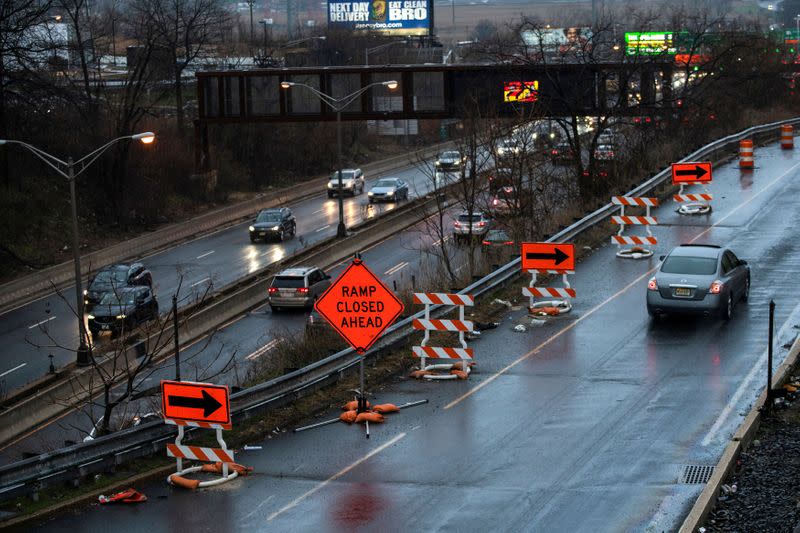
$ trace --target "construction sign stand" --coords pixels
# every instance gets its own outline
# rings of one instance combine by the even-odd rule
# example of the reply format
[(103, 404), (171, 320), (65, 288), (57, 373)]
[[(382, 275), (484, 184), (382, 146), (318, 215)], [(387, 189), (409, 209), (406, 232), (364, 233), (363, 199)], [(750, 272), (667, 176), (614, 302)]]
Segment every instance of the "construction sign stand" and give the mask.
[(702, 183), (704, 193), (694, 194), (688, 194), (683, 191), (687, 184), (681, 183), (679, 193), (672, 196), (677, 203), (681, 203), (676, 212), (683, 215), (702, 215), (710, 213), (712, 208), (709, 202), (713, 199), (705, 183)]
[[(170, 381), (162, 381), (162, 412), (165, 423), (178, 426), (178, 434), (174, 444), (167, 444), (167, 456), (176, 458), (177, 471), (167, 477), (168, 484), (192, 489), (209, 487), (221, 484), (236, 478), (240, 473), (246, 474), (250, 469), (235, 464), (233, 451), (228, 449), (222, 435), (222, 430), (232, 429), (230, 414), (229, 394), (228, 387), (205, 383)], [(186, 426), (203, 428), (215, 430), (219, 448), (209, 448), (182, 444)], [(222, 476), (216, 479), (202, 481), (183, 477), (196, 472), (216, 473)], [(184, 468), (183, 459), (206, 462), (211, 464)]]
[[(675, 202), (683, 204), (675, 211), (682, 215), (703, 215), (711, 212), (711, 206), (708, 202), (713, 199), (706, 185), (712, 181), (712, 162), (683, 162), (681, 163), (672, 163), (671, 167), (672, 173), (672, 185), (680, 185), (679, 193), (673, 196)], [(699, 184), (703, 186), (704, 193), (694, 194), (685, 192), (687, 185)]]
[[(419, 379), (436, 380), (444, 380), (467, 379), (471, 371), (470, 367), (474, 365), (474, 350), (466, 346), (465, 332), (473, 332), (473, 323), (465, 319), (465, 306), (474, 306), (474, 299), (472, 295), (437, 293), (413, 293), (413, 303), (425, 305), (425, 315), (423, 319), (414, 319), (413, 324), (414, 329), (424, 331), (424, 336), (419, 346), (412, 346), (413, 356), (420, 358), (420, 369), (412, 373), (412, 377)], [(458, 332), (458, 338), (461, 348), (445, 347), (431, 347), (427, 345), (431, 331), (445, 331)], [(432, 305), (448, 305), (457, 306), (459, 310), (459, 316), (458, 320), (444, 319), (436, 320), (430, 318), (430, 310)], [(461, 360), (457, 362), (427, 364), (427, 358), (438, 359)]]
[[(573, 270), (549, 270), (529, 269), (528, 271), (532, 277), (528, 287), (522, 287), (522, 296), (529, 296), (529, 313), (533, 315), (544, 316), (556, 316), (570, 312), (572, 309), (571, 301), (566, 298), (576, 298), (576, 291), (572, 289), (568, 279), (568, 274), (574, 274)], [(537, 277), (539, 273), (544, 274), (557, 274), (562, 275), (562, 277), (565, 288), (541, 287), (534, 287), (537, 281)], [(548, 300), (535, 302), (535, 298), (541, 298), (543, 297), (558, 297), (564, 299), (558, 300)]]
[[(620, 206), (620, 215), (611, 219), (620, 226), (617, 234), (611, 237), (611, 242), (620, 246), (615, 256), (622, 258), (643, 259), (653, 256), (653, 252), (647, 245), (657, 245), (657, 239), (653, 235), (650, 229), (650, 225), (657, 225), (657, 219), (651, 216), (650, 208), (659, 205), (657, 198), (632, 197), (624, 196), (613, 196), (611, 200), (612, 204)], [(626, 224), (634, 224), (645, 225), (647, 236), (623, 236)], [(646, 207), (646, 213), (644, 217), (625, 216), (625, 206)], [(628, 248), (621, 248), (625, 245), (633, 245)]]

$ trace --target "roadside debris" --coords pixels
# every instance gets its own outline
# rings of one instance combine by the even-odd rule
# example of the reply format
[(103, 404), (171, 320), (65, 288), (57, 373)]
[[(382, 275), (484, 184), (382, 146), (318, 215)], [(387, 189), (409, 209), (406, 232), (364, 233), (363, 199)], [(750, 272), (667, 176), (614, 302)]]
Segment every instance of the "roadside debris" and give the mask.
[(245, 445), (243, 449), (243, 450), (247, 451), (262, 450), (263, 447), (261, 446), (249, 445)]
[(147, 501), (147, 497), (132, 487), (125, 490), (114, 494), (110, 496), (101, 495), (97, 498), (100, 504), (115, 503), (141, 503)]
[(519, 324), (512, 329), (516, 332), (524, 332), (526, 331), (526, 327), (524, 325), (520, 324)]
[(505, 300), (497, 299), (496, 299), (492, 301), (494, 302), (492, 303), (505, 306), (508, 308), (511, 308), (512, 306), (511, 302)]

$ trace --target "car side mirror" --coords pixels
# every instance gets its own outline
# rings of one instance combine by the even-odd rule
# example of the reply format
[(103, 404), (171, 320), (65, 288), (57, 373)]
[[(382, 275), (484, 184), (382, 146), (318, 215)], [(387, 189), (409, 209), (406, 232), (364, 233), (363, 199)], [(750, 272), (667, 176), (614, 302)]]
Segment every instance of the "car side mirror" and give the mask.
[(662, 261), (664, 260), (666, 256), (665, 255), (661, 255), (660, 257), (659, 255), (659, 260)]

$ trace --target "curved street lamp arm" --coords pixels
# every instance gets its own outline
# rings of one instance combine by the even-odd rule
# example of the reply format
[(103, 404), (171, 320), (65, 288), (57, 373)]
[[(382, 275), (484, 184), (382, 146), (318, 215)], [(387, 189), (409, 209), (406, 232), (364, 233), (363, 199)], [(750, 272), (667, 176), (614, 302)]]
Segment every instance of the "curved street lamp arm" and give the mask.
[(367, 85), (350, 94), (340, 98), (335, 98), (322, 92), (315, 88), (307, 84), (295, 82), (291, 85), (305, 87), (318, 97), (323, 102), (336, 112), (340, 112), (348, 106), (366, 91), (373, 87), (380, 85), (386, 85), (387, 82), (374, 82)]
[(68, 163), (63, 161), (56, 157), (32, 145), (22, 141), (12, 140), (6, 140), (5, 143), (10, 144), (17, 144), (27, 149), (65, 178), (69, 179), (68, 174), (58, 166), (63, 165), (64, 167), (68, 167)]
[(107, 149), (112, 145), (122, 140), (131, 139), (133, 135), (128, 135), (116, 138), (110, 141), (74, 162), (75, 165), (83, 163), (86, 159), (93, 158), (90, 162), (82, 166), (85, 168)]

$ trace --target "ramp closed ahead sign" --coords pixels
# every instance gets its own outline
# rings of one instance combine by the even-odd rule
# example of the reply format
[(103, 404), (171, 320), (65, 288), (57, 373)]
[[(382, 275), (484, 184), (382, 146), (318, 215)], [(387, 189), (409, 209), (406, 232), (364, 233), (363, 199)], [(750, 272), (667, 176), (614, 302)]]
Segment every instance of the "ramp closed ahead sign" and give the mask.
[(403, 305), (393, 292), (384, 285), (379, 278), (372, 273), (360, 259), (355, 259), (319, 299), (314, 307), (350, 345), (359, 353), (364, 353), (396, 319), (403, 312)]

